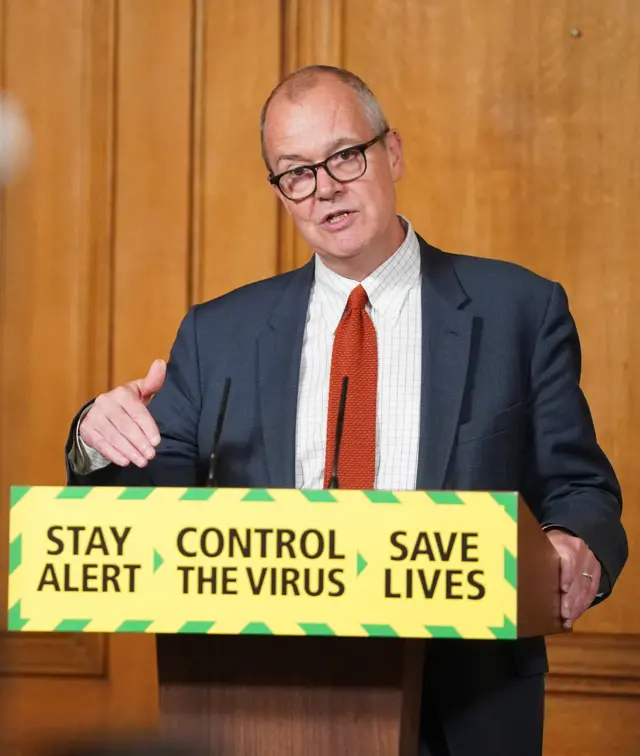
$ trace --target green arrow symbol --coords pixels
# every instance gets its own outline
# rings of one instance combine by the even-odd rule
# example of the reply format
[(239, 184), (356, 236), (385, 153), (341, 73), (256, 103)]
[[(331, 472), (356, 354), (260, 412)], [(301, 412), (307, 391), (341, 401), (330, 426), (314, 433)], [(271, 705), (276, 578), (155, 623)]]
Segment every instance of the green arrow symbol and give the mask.
[(164, 560), (158, 552), (154, 548), (153, 571), (155, 574), (161, 566), (164, 562)]
[(13, 630), (20, 631), (27, 624), (29, 620), (21, 616), (21, 601), (19, 600), (8, 610), (8, 626), (9, 630)]
[(368, 565), (368, 563), (362, 555), (357, 551), (357, 577), (361, 574)]

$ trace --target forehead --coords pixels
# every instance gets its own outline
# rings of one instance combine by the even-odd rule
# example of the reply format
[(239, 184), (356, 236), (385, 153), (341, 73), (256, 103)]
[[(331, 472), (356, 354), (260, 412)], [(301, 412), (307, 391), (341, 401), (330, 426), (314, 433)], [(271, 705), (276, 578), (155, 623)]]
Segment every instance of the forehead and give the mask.
[(293, 100), (285, 93), (276, 94), (269, 107), (265, 125), (265, 142), (270, 159), (275, 163), (284, 155), (298, 155), (310, 158), (320, 157), (339, 139), (365, 141), (374, 135), (365, 115), (361, 102), (353, 89), (339, 81), (325, 76), (310, 89), (297, 94)]

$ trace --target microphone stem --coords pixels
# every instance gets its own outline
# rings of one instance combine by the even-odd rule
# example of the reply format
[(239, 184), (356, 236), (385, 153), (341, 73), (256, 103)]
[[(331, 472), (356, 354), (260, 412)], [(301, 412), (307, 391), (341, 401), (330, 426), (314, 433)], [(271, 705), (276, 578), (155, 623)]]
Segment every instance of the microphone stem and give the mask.
[(218, 461), (218, 451), (223, 424), (226, 412), (231, 380), (230, 378), (226, 378), (217, 419), (212, 448), (209, 460), (208, 474), (205, 487), (216, 487), (216, 479), (215, 475)]

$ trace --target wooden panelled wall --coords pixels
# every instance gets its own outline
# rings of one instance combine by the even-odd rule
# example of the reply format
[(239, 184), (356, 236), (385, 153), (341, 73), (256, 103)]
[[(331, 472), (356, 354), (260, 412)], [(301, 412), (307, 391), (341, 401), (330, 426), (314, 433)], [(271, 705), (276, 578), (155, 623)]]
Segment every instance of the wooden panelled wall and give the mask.
[[(633, 555), (640, 534), (638, 452), (640, 441), (640, 327), (634, 299), (640, 285), (640, 3), (627, 0), (242, 0), (0, 0), (2, 86), (18, 96), (31, 122), (34, 138), (30, 167), (3, 196), (0, 235), (0, 484), (5, 508), (9, 483), (63, 483), (63, 446), (69, 421), (84, 401), (109, 386), (142, 375), (153, 358), (166, 355), (186, 306), (304, 262), (309, 254), (269, 192), (259, 154), (258, 120), (261, 103), (282, 72), (310, 62), (343, 63), (367, 79), (404, 137), (408, 170), (400, 188), (400, 208), (429, 241), (451, 251), (514, 260), (562, 282), (568, 290), (584, 349), (584, 384), (603, 444), (619, 472), (626, 498), (625, 522)], [(1, 646), (3, 732), (7, 741), (21, 744), (50, 729), (149, 723), (154, 718), (153, 648), (147, 638), (4, 636)], [(572, 637), (551, 643), (546, 752), (550, 756), (640, 753), (640, 607), (635, 586), (640, 570), (633, 557), (612, 599), (589, 613)], [(0, 567), (6, 575), (6, 551), (0, 549)], [(6, 544), (6, 513), (0, 523)]]

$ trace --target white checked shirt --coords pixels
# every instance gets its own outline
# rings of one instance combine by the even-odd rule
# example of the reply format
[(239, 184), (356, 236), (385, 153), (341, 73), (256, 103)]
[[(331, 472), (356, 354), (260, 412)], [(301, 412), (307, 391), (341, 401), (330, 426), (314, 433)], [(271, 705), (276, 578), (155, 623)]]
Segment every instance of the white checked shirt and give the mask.
[[(416, 488), (419, 444), (422, 346), (420, 250), (417, 237), (408, 221), (404, 219), (407, 227), (405, 240), (393, 256), (361, 282), (369, 298), (368, 310), (376, 330), (378, 346), (378, 365), (375, 487), (379, 489), (411, 490)], [(359, 282), (342, 277), (326, 267), (316, 254), (315, 261), (315, 279), (311, 294), (303, 343), (297, 415), (295, 484), (297, 488), (317, 489), (323, 487), (325, 460), (329, 386), (333, 338), (350, 294)]]
[[(407, 229), (405, 239), (394, 255), (361, 282), (371, 302), (367, 307), (377, 333), (379, 370), (377, 391), (376, 466), (375, 487), (379, 489), (411, 490), (416, 488), (419, 443), (421, 376), (421, 286), (419, 242), (410, 224), (404, 219)], [(297, 415), (295, 484), (297, 488), (318, 489), (323, 488), (330, 370), (334, 334), (344, 311), (348, 297), (358, 282), (340, 276), (326, 267), (316, 254), (315, 261), (315, 279), (310, 298), (302, 352)], [(90, 448), (77, 436), (70, 458), (77, 473), (86, 474), (109, 464), (99, 452)]]

